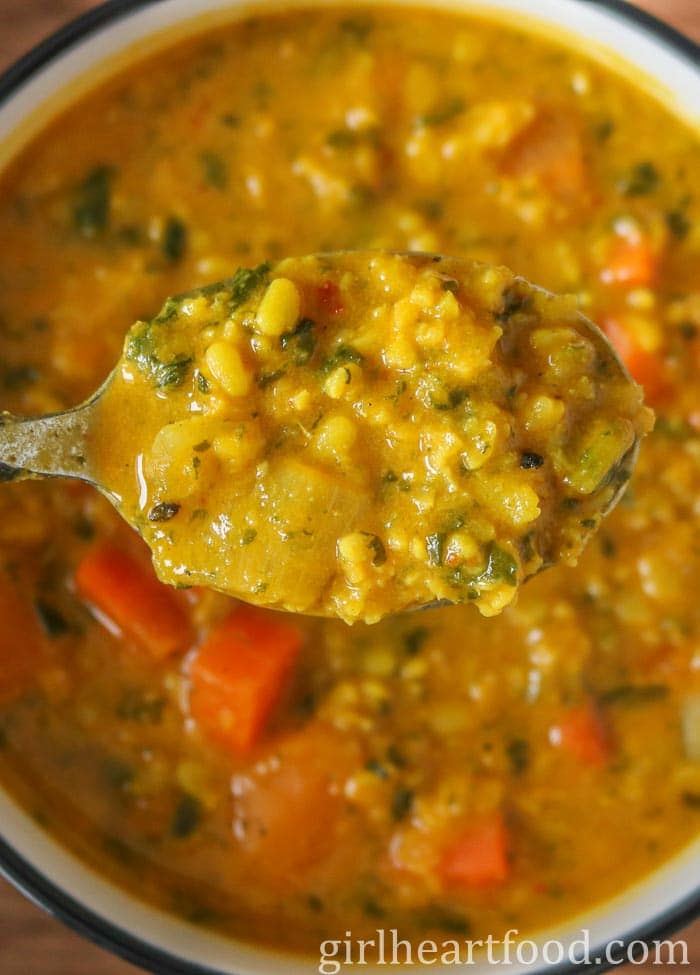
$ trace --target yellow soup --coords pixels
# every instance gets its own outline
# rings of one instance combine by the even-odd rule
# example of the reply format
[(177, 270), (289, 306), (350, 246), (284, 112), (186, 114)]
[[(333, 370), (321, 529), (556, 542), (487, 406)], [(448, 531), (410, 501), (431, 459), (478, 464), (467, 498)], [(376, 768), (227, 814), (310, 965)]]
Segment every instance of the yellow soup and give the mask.
[[(700, 374), (700, 143), (696, 134), (648, 96), (576, 51), (499, 24), (426, 10), (354, 7), (253, 18), (189, 41), (128, 69), (53, 122), (5, 173), (0, 184), (0, 387), (8, 410), (40, 413), (77, 403), (96, 387), (120, 355), (126, 323), (154, 318), (163, 299), (285, 255), (362, 248), (418, 249), (502, 264), (556, 292), (571, 292), (612, 339), (658, 416), (628, 491), (576, 567), (543, 572), (500, 616), (486, 621), (470, 604), (353, 627), (251, 609), (206, 590), (176, 591), (157, 582), (142, 544), (95, 491), (56, 483), (2, 486), (0, 528), (0, 775), (44, 826), (92, 864), (140, 897), (230, 934), (315, 953), (320, 939), (395, 927), (407, 938), (466, 931), (475, 938), (554, 922), (622, 890), (689, 842), (700, 826), (700, 604), (694, 592), (700, 572), (700, 413), (696, 396)], [(551, 402), (527, 407), (535, 424), (551, 422)]]
[(630, 475), (640, 436), (649, 429), (652, 417), (602, 334), (577, 313), (575, 300), (549, 295), (502, 268), (428, 255), (359, 251), (298, 258), (239, 271), (231, 278), (168, 300), (154, 320), (136, 323), (126, 336), (124, 355), (104, 389), (91, 404), (85, 450), (100, 483), (150, 545), (159, 577), (176, 585), (205, 585), (256, 604), (374, 623), (382, 616), (443, 601), (472, 602), (489, 617), (514, 600), (520, 582), (558, 561), (574, 562), (600, 518), (618, 499)]

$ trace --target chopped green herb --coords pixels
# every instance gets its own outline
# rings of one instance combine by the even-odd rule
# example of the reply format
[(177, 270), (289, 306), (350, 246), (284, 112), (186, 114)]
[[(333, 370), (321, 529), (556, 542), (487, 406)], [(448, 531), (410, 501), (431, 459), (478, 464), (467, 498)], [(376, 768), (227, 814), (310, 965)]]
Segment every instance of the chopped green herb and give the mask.
[(417, 117), (416, 121), (416, 125), (421, 128), (437, 126), (451, 120), (457, 116), (463, 113), (466, 108), (466, 102), (464, 98), (460, 96), (456, 96), (449, 99), (429, 112)]
[(511, 764), (512, 770), (515, 775), (520, 775), (528, 768), (530, 761), (530, 743), (525, 739), (517, 738), (508, 743), (506, 751)]
[(223, 158), (214, 152), (207, 150), (201, 152), (199, 158), (203, 173), (203, 177), (207, 185), (215, 189), (222, 190), (227, 189), (229, 178), (228, 167)]
[(187, 227), (179, 218), (172, 216), (166, 221), (161, 242), (161, 250), (168, 261), (175, 263), (181, 260), (185, 252), (187, 244)]
[(290, 354), (293, 362), (297, 365), (304, 365), (311, 359), (316, 347), (316, 338), (314, 332), (314, 322), (309, 318), (303, 318), (296, 326), (294, 330), (280, 335), (280, 344), (283, 350)]
[(617, 553), (617, 546), (614, 540), (610, 535), (602, 534), (599, 540), (602, 555), (606, 558), (613, 558)]
[(673, 236), (680, 240), (684, 240), (692, 227), (692, 223), (683, 210), (677, 210), (669, 211), (666, 215), (666, 223)]
[(310, 909), (315, 913), (321, 913), (324, 909), (324, 903), (322, 899), (318, 896), (312, 893), (307, 896), (307, 903)]
[(135, 247), (143, 243), (144, 239), (144, 234), (140, 227), (133, 225), (123, 225), (115, 229), (115, 235), (118, 241), (124, 245), (130, 247)]
[(135, 774), (133, 769), (119, 758), (112, 756), (107, 756), (103, 761), (101, 767), (102, 774), (107, 784), (112, 788), (119, 791), (126, 790), (133, 779)]
[(182, 840), (192, 835), (199, 825), (202, 817), (202, 807), (198, 799), (188, 793), (183, 793), (175, 809), (170, 829), (171, 835)]
[(614, 122), (610, 119), (603, 119), (594, 126), (594, 134), (597, 140), (601, 142), (606, 142), (614, 132), (616, 127)]
[(145, 694), (133, 689), (127, 689), (124, 694), (117, 708), (116, 714), (120, 719), (146, 725), (156, 725), (161, 722), (166, 702), (166, 698), (146, 692)]
[[(139, 322), (130, 329), (125, 351), (126, 358), (133, 361), (148, 380), (158, 387), (173, 387), (181, 385), (188, 373), (192, 362), (191, 355), (177, 354), (167, 361), (162, 361), (157, 352), (159, 339), (163, 332), (161, 327), (173, 318), (168, 309), (171, 302), (167, 302), (162, 313), (150, 322)], [(164, 313), (168, 317), (162, 317)]]
[(444, 389), (438, 394), (430, 394), (430, 402), (433, 408), (439, 411), (448, 411), (456, 408), (469, 398), (469, 391), (463, 387), (452, 387), (454, 388)]
[(257, 532), (254, 528), (249, 528), (244, 530), (241, 536), (241, 545), (245, 546), (250, 544), (254, 541), (257, 536)]
[(327, 358), (321, 367), (321, 371), (323, 375), (327, 375), (340, 366), (350, 363), (361, 365), (364, 361), (364, 356), (358, 351), (351, 346), (340, 344), (329, 358)]
[(346, 18), (340, 21), (339, 26), (340, 31), (349, 38), (358, 43), (364, 42), (374, 27), (374, 21), (369, 17), (358, 16)]
[(181, 386), (184, 381), (192, 363), (192, 356), (177, 355), (168, 362), (160, 362), (156, 371), (155, 377), (157, 386)]
[(515, 283), (508, 286), (504, 291), (502, 297), (502, 306), (500, 311), (496, 315), (496, 320), (500, 323), (506, 323), (515, 315), (521, 312), (527, 311), (531, 303), (531, 296), (523, 292), (518, 284)]
[(365, 765), (365, 769), (375, 775), (382, 780), (388, 779), (389, 773), (385, 766), (376, 760), (370, 758)]
[(368, 546), (373, 553), (372, 562), (373, 566), (378, 567), (386, 563), (387, 558), (385, 546), (378, 536), (370, 533), (362, 533), (367, 535), (369, 539)]
[(651, 703), (662, 700), (669, 695), (669, 687), (664, 684), (648, 684), (644, 685), (628, 684), (621, 684), (602, 693), (599, 698), (602, 704), (609, 705), (627, 705), (631, 706)]
[(385, 917), (385, 910), (371, 898), (366, 898), (362, 904), (362, 911), (366, 917), (377, 918), (381, 918)]
[(517, 586), (517, 563), (511, 554), (494, 542), (489, 544), (486, 567), (475, 580), (479, 584), (493, 584), (504, 583), (510, 586)]
[(394, 791), (391, 802), (391, 814), (393, 819), (398, 822), (404, 819), (410, 812), (412, 808), (414, 800), (414, 791), (400, 787)]
[(430, 634), (426, 627), (416, 627), (404, 635), (403, 640), (406, 653), (410, 656), (415, 656), (421, 649)]
[(73, 529), (77, 537), (84, 541), (90, 541), (94, 538), (95, 530), (93, 523), (89, 519), (82, 515), (78, 515), (73, 522)]
[(123, 865), (132, 866), (136, 858), (135, 853), (129, 846), (120, 839), (115, 836), (109, 835), (105, 835), (102, 840), (102, 847), (105, 853), (113, 859)]
[(76, 193), (76, 200), (73, 210), (73, 220), (76, 228), (83, 237), (93, 238), (107, 229), (110, 215), (111, 192), (114, 170), (111, 166), (101, 165), (93, 169), (78, 187)]
[(620, 181), (620, 189), (623, 194), (629, 197), (633, 197), (651, 194), (657, 189), (661, 181), (661, 176), (654, 164), (648, 161), (644, 161), (635, 165), (627, 176)]
[(238, 308), (266, 281), (271, 267), (267, 261), (252, 269), (239, 268), (232, 277), (225, 284), (231, 289), (231, 310)]
[(415, 203), (415, 206), (426, 219), (432, 221), (437, 221), (441, 219), (444, 214), (444, 204), (440, 199), (428, 199), (420, 200)]
[(357, 145), (362, 138), (362, 133), (355, 130), (345, 128), (333, 131), (327, 134), (325, 142), (327, 146), (336, 149), (344, 149), (351, 148)]
[(387, 747), (386, 756), (388, 761), (397, 768), (404, 769), (407, 764), (406, 760), (403, 755), (395, 744), (391, 744)]
[(211, 389), (211, 385), (209, 380), (199, 371), (197, 374), (197, 386), (198, 390), (201, 394), (206, 395), (210, 393)]
[(422, 909), (415, 917), (417, 925), (424, 930), (435, 931), (440, 930), (455, 934), (468, 935), (470, 931), (470, 926), (467, 919), (455, 913), (449, 908), (440, 905), (432, 904)]
[(36, 613), (40, 623), (44, 631), (50, 638), (54, 639), (62, 636), (71, 631), (71, 627), (61, 612), (49, 603), (39, 598), (35, 604)]
[(286, 369), (278, 369), (278, 370), (258, 376), (256, 382), (259, 388), (263, 389), (275, 383), (275, 382), (286, 374)]
[(8, 368), (3, 377), (3, 385), (9, 390), (22, 390), (36, 383), (40, 375), (38, 368), (31, 365), (23, 365), (9, 368)]

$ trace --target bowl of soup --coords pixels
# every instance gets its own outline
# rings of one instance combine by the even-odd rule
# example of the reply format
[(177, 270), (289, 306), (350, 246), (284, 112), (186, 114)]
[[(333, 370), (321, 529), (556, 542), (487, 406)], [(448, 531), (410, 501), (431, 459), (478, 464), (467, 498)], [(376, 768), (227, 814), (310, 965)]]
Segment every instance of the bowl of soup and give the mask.
[[(486, 620), (470, 605), (394, 617), (371, 626), (254, 611), (207, 589), (175, 590), (158, 583), (143, 545), (93, 489), (64, 483), (4, 484), (0, 493), (0, 867), (21, 889), (85, 935), (154, 972), (290, 973), (423, 962), (446, 971), (461, 959), (477, 969), (509, 959), (515, 969), (614, 964), (696, 915), (700, 825), (700, 613), (693, 591), (700, 568), (700, 410), (700, 156), (697, 48), (646, 16), (615, 4), (547, 0), (531, 15), (527, 1), (400, 3), (199, 3), (165, 0), (101, 6), (30, 53), (0, 80), (0, 386), (3, 409), (26, 414), (54, 412), (79, 402), (108, 374), (131, 321), (154, 316), (165, 298), (287, 254), (374, 248), (439, 252), (507, 266), (555, 292), (571, 293), (608, 335), (657, 414), (628, 491), (575, 567), (558, 568), (534, 579), (500, 616)], [(416, 486), (400, 467), (383, 472), (381, 491), (405, 503)], [(438, 555), (461, 541), (459, 511), (432, 545)], [(556, 421), (557, 402), (546, 398), (528, 406), (534, 426)], [(386, 543), (398, 551), (410, 543), (410, 524), (394, 524)], [(318, 422), (289, 402), (289, 426)], [(204, 448), (179, 462), (196, 476)], [(241, 551), (255, 540), (241, 528)]]

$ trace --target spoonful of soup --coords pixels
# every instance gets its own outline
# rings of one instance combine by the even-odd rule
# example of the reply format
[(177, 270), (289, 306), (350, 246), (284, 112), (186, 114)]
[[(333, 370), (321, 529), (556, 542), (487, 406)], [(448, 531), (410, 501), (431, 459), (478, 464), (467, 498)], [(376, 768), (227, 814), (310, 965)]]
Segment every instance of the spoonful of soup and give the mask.
[(290, 611), (374, 622), (384, 615), (443, 602), (473, 601), (484, 615), (494, 615), (512, 601), (524, 580), (552, 564), (574, 562), (602, 518), (619, 499), (635, 462), (641, 436), (651, 428), (651, 412), (603, 334), (577, 311), (574, 300), (549, 294), (503, 268), (431, 255), (385, 252), (343, 252), (288, 259), (237, 272), (231, 279), (169, 299), (154, 320), (137, 322), (126, 335), (123, 355), (102, 388), (88, 402), (69, 412), (24, 420), (5, 415), (0, 433), (0, 476), (6, 480), (39, 476), (71, 476), (96, 485), (149, 544), (159, 578), (177, 586), (208, 586), (250, 602)]

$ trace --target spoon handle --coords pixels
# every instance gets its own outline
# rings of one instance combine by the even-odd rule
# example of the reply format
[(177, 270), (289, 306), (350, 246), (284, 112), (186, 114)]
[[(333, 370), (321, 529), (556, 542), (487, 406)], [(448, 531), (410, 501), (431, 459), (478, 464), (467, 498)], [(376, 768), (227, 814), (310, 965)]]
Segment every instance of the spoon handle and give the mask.
[(0, 414), (0, 482), (39, 477), (70, 477), (93, 483), (94, 479), (89, 454), (89, 435), (91, 407), (94, 401), (90, 401), (68, 411), (39, 417), (18, 417), (6, 412)]

